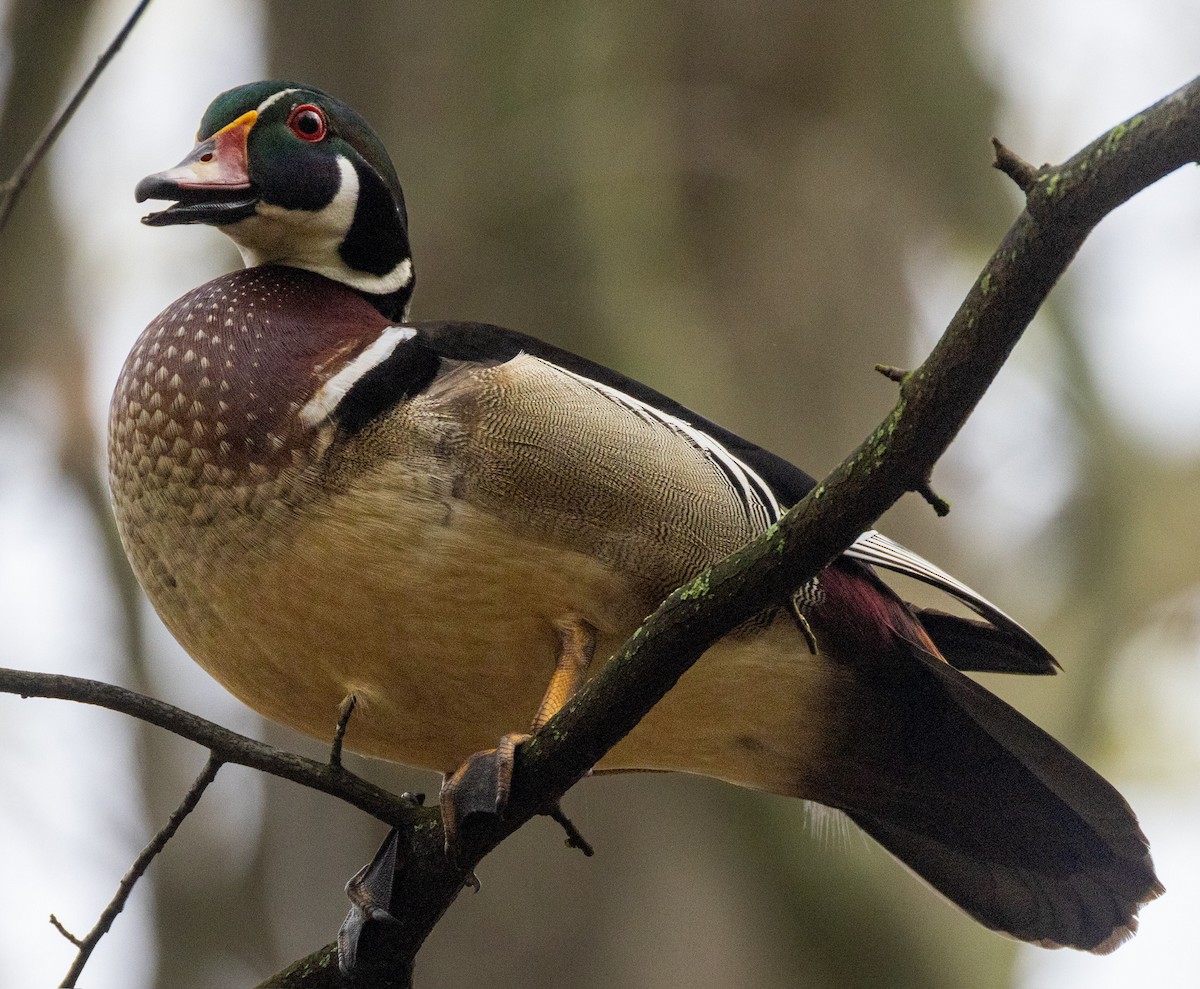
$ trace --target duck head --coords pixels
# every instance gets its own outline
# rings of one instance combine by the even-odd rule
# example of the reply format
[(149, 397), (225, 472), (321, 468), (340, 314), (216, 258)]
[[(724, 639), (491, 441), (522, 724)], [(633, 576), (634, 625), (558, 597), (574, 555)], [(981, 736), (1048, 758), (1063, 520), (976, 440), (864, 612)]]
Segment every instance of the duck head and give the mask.
[(150, 226), (201, 223), (216, 226), (236, 243), (247, 265), (275, 264), (307, 269), (342, 283), (363, 294), (388, 318), (403, 319), (412, 295), (414, 280), (403, 192), (384, 145), (358, 113), (330, 95), (299, 83), (268, 81), (239, 86), (219, 95), (209, 106), (200, 124), (195, 148), (176, 167), (146, 177), (136, 186), (136, 200), (173, 200), (172, 205), (142, 218)]

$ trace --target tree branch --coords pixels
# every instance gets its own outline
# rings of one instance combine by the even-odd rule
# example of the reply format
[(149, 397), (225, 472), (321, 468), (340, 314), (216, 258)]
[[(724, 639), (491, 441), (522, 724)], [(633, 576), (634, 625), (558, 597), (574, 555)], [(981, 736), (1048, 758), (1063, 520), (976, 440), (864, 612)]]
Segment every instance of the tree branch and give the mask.
[(409, 802), (370, 783), (346, 769), (286, 752), (229, 730), (172, 705), (119, 686), (77, 677), (0, 668), (0, 692), (18, 694), (22, 696), (69, 700), (106, 708), (150, 723), (207, 748), (221, 762), (246, 766), (334, 796), (393, 826), (412, 827), (414, 811)]
[(17, 167), (12, 176), (0, 183), (0, 233), (4, 229), (20, 195), (35, 170), (55, 143), (102, 73), (118, 52), (152, 0), (141, 0), (137, 6), (63, 109), (47, 125), (45, 129)]
[(1037, 181), (1038, 169), (1030, 163), (1021, 158), (1013, 152), (997, 139), (993, 138), (994, 157), (993, 166), (1007, 175), (1015, 182), (1022, 192), (1029, 193)]

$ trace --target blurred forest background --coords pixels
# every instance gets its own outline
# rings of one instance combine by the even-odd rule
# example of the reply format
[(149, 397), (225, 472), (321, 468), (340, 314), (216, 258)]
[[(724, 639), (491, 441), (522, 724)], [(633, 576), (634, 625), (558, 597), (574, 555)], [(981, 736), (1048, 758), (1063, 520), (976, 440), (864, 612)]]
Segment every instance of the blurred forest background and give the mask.
[[(219, 90), (259, 77), (295, 78), (330, 90), (361, 111), (390, 147), (407, 194), (418, 277), (415, 316), (484, 319), (535, 334), (621, 368), (822, 476), (892, 405), (895, 387), (870, 370), (877, 361), (911, 367), (928, 348), (1020, 206), (1011, 183), (988, 167), (993, 133), (1032, 161), (1057, 160), (1199, 72), (1200, 10), (1185, 0), (912, 0), (847, 4), (816, 0), (626, 0), (508, 4), (287, 0), (157, 0), (30, 187), (0, 242), (0, 664), (93, 676), (132, 686), (273, 742), (320, 756), (324, 747), (262, 722), (218, 689), (174, 645), (143, 601), (113, 535), (103, 470), (104, 409), (123, 356), (145, 323), (182, 292), (240, 262), (214, 230), (140, 228), (133, 184), (183, 157), (204, 107)], [(987, 682), (1113, 778), (1141, 815), (1169, 894), (1145, 910), (1138, 938), (1108, 959), (1023, 947), (989, 934), (937, 898), (851, 828), (809, 821), (802, 805), (694, 779), (650, 776), (584, 781), (565, 806), (599, 853), (592, 861), (565, 849), (554, 825), (535, 821), (481, 866), (482, 893), (461, 896), (418, 958), (420, 986), (1048, 987), (1184, 984), (1200, 965), (1200, 731), (1200, 388), (1200, 177), (1194, 169), (1166, 180), (1102, 225), (935, 476), (955, 510), (943, 523), (913, 497), (883, 520), (887, 531), (960, 575), (1035, 630), (1066, 668), (1050, 682)], [(346, 910), (342, 882), (372, 854), (384, 828), (323, 796), (227, 766), (93, 957), (86, 985), (199, 987), (251, 984), (331, 938)], [(45, 921), (51, 910), (77, 933), (88, 929), (136, 852), (163, 822), (203, 763), (204, 753), (162, 732), (79, 706), (1, 696), (0, 709), (0, 984), (49, 985), (61, 978), (74, 951)], [(0, 0), (0, 175), (6, 176), (133, 7), (133, 0)], [(392, 787), (435, 792), (433, 776), (353, 760), (353, 767)]]

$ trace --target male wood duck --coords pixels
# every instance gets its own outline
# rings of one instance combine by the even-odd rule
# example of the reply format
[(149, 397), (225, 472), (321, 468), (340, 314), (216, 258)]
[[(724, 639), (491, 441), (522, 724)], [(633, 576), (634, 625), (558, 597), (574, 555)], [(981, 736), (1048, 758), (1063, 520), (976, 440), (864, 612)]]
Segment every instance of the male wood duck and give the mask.
[[(522, 728), (543, 723), (671, 590), (760, 533), (815, 484), (804, 472), (624, 375), (530, 337), (488, 324), (408, 321), (414, 278), (402, 189), (384, 147), (356, 111), (312, 87), (278, 81), (245, 85), (218, 96), (202, 118), (195, 150), (177, 167), (142, 179), (136, 198), (174, 201), (145, 224), (214, 224), (236, 242), (248, 266), (187, 293), (148, 325), (127, 359), (110, 408), (110, 469), (117, 519), (130, 560), (158, 613), (193, 658), (251, 708), (313, 736), (327, 738), (345, 697), (357, 698), (345, 744), (368, 755), (448, 773), (442, 808), (454, 820), (456, 768), (478, 750), (496, 763), (500, 804)], [(1134, 814), (1112, 786), (1041, 730), (959, 671), (1054, 672), (1055, 662), (1023, 627), (942, 570), (872, 530), (790, 601), (716, 644), (598, 768), (688, 771), (838, 808), (927, 882), (987, 927), (1027, 941), (1107, 953), (1134, 933), (1139, 906), (1163, 892)], [(982, 622), (910, 606), (883, 584), (873, 566), (905, 573), (947, 591), (981, 615)]]

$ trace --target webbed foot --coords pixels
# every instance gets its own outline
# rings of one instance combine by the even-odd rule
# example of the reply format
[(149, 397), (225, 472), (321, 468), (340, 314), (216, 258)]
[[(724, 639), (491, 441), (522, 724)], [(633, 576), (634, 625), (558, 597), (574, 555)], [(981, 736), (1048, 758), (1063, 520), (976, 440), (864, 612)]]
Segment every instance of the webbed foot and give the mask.
[[(369, 864), (361, 868), (347, 883), (345, 889), (352, 906), (338, 932), (337, 945), (339, 968), (343, 975), (349, 976), (355, 972), (365, 933), (374, 925), (398, 922), (391, 912), (396, 872), (404, 866), (400, 832), (393, 827)], [(425, 795), (405, 792), (400, 797), (414, 807), (422, 806)]]
[(346, 884), (346, 893), (351, 902), (351, 908), (340, 928), (337, 937), (338, 962), (341, 973), (348, 976), (353, 973), (357, 965), (360, 944), (369, 925), (373, 923), (396, 923), (395, 917), (389, 911), (398, 855), (399, 832), (393, 828), (371, 861), (356, 873)]
[(445, 835), (445, 847), (447, 855), (453, 857), (459, 841), (461, 827), (470, 816), (478, 814), (495, 815), (502, 814), (510, 796), (516, 747), (531, 736), (523, 733), (511, 733), (502, 737), (499, 744), (495, 749), (478, 752), (472, 755), (452, 774), (444, 780), (439, 798)]

